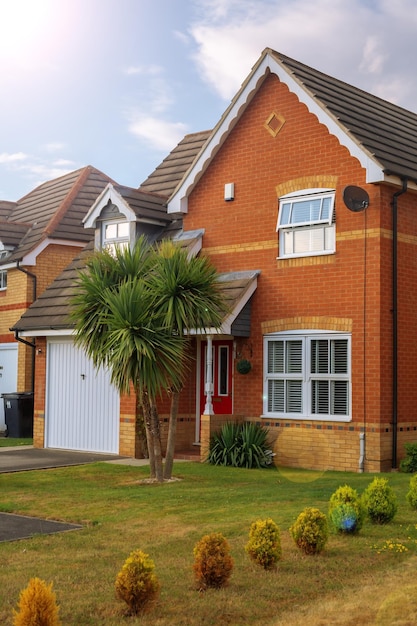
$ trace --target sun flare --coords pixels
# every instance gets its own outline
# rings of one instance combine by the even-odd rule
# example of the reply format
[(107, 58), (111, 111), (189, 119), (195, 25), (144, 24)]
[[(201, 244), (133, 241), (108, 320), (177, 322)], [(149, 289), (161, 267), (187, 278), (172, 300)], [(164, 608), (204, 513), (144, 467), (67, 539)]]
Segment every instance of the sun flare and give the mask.
[(52, 26), (54, 0), (0, 0), (0, 58), (9, 62), (21, 63), (27, 60), (32, 60), (37, 50), (41, 50), (44, 42)]

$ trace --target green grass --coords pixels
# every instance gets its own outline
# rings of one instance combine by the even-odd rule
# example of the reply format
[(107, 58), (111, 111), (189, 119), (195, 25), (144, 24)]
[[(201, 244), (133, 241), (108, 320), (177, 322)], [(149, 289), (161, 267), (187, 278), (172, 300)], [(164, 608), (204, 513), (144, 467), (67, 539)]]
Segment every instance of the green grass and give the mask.
[(0, 437), (0, 447), (12, 447), (17, 446), (32, 445), (33, 443), (33, 439), (31, 438), (18, 438)]
[[(146, 626), (236, 626), (255, 625), (260, 626), (344, 624), (412, 624), (417, 618), (417, 513), (411, 510), (405, 500), (410, 474), (386, 474), (397, 495), (400, 506), (396, 517), (388, 526), (374, 526), (367, 522), (357, 536), (331, 535), (325, 551), (318, 556), (305, 556), (297, 550), (287, 530), (304, 507), (316, 506), (326, 513), (330, 496), (337, 487), (348, 483), (361, 493), (375, 476), (368, 474), (323, 473), (292, 470), (248, 470), (189, 463), (176, 464), (173, 474), (180, 480), (160, 485), (141, 482), (148, 477), (148, 468), (99, 463), (86, 466), (0, 475), (0, 510), (84, 524), (83, 530), (1, 544), (2, 564), (0, 571), (0, 623), (10, 626), (20, 592), (34, 575), (53, 583), (59, 604), (62, 622), (67, 626), (140, 624)], [(123, 605), (115, 598), (114, 581), (128, 554), (135, 549), (142, 549), (154, 560), (161, 587), (160, 599), (150, 613), (138, 618), (125, 617)], [(200, 593), (196, 590), (192, 569), (194, 544), (207, 532), (221, 532), (229, 540), (235, 565), (228, 588)], [(280, 527), (283, 556), (275, 572), (266, 572), (251, 562), (244, 549), (252, 521), (271, 517)]]

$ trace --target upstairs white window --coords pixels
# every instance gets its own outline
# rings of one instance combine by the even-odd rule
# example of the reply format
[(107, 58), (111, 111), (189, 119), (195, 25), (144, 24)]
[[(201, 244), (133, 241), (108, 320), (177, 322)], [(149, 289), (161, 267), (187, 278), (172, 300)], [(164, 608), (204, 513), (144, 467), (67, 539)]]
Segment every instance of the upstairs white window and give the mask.
[(264, 415), (270, 417), (342, 421), (350, 421), (350, 335), (331, 335), (325, 332), (306, 334), (278, 334), (264, 336)]
[(284, 258), (334, 253), (335, 249), (334, 200), (335, 191), (330, 189), (308, 189), (288, 194), (280, 198), (277, 228), (279, 235), (279, 257)]
[(7, 270), (0, 270), (0, 290), (4, 290), (7, 289)]
[(129, 245), (130, 239), (130, 225), (128, 221), (119, 220), (103, 221), (102, 228), (102, 247), (113, 251), (117, 248), (123, 248)]

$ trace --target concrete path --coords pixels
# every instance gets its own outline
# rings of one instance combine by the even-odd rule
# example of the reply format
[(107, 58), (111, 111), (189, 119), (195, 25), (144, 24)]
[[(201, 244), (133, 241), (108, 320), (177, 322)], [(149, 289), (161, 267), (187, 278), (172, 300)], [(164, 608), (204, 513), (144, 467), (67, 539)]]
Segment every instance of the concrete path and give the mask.
[(51, 449), (40, 449), (29, 446), (11, 447), (0, 448), (0, 473), (6, 473), (39, 469), (48, 469), (52, 468), (79, 465), (101, 461), (107, 461), (118, 463), (145, 464), (146, 460), (142, 460), (130, 459), (116, 455)]

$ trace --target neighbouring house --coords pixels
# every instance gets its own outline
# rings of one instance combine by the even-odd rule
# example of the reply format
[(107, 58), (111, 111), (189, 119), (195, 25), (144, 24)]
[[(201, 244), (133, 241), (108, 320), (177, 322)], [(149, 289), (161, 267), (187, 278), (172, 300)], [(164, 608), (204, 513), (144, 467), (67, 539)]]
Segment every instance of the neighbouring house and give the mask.
[[(220, 331), (195, 335), (195, 358), (180, 405), (181, 434), (178, 446), (198, 442), (204, 459), (211, 434), (227, 421), (254, 421), (268, 427), (276, 462), (285, 466), (356, 471), (383, 471), (397, 467), (406, 443), (417, 439), (417, 384), (417, 331), (415, 320), (417, 285), (417, 115), (322, 73), (273, 50), (266, 48), (213, 131), (187, 137), (137, 190), (137, 198), (154, 195), (162, 200), (157, 213), (175, 238), (180, 237), (198, 253), (208, 255), (220, 273), (220, 279), (232, 308)], [(100, 404), (99, 386), (93, 383), (83, 409), (73, 407), (60, 424), (57, 410), (80, 394), (77, 381), (98, 375), (87, 368), (84, 355), (79, 369), (68, 323), (68, 299), (74, 284), (74, 266), (69, 267), (13, 326), (20, 335), (37, 343), (35, 410), (36, 445), (65, 447), (65, 429), (75, 429), (75, 448), (101, 450), (96, 432), (103, 428), (99, 411), (94, 420), (86, 409)], [(142, 214), (125, 199), (123, 191), (109, 185), (87, 214), (84, 224), (96, 230), (96, 245), (101, 245), (103, 219), (129, 225), (127, 238), (132, 238), (141, 230)], [(135, 455), (134, 398), (115, 398), (110, 439), (112, 452)], [(47, 306), (53, 305), (54, 293), (65, 339), (48, 320)], [(79, 435), (75, 419), (87, 416), (84, 435)], [(63, 388), (65, 376), (74, 377), (74, 383)], [(71, 344), (71, 356), (62, 351)]]
[(16, 202), (0, 202), (0, 431), (5, 431), (4, 406), (1, 394), (12, 392), (33, 392), (34, 369), (33, 365), (34, 349), (26, 339), (19, 343), (18, 333), (9, 330), (23, 313), (79, 252), (93, 236), (93, 231), (85, 228), (82, 221), (92, 203), (111, 179), (95, 168), (88, 166), (41, 185)]

